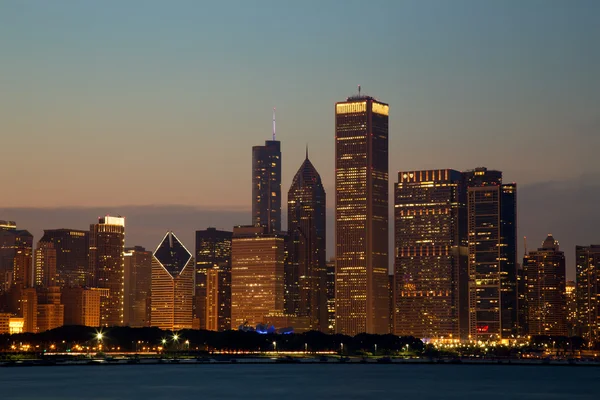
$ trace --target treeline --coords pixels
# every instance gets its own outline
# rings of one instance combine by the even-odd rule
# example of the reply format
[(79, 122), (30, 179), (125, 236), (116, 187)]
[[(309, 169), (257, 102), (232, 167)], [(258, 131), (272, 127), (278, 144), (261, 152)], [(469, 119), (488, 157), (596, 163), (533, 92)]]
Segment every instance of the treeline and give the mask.
[[(155, 328), (112, 327), (114, 328), (103, 328), (101, 342), (105, 349), (119, 348), (123, 351), (141, 351), (143, 347), (162, 347), (167, 350), (232, 351), (306, 351), (310, 352), (321, 351), (335, 351), (347, 354), (354, 354), (362, 352), (385, 354), (402, 351), (421, 352), (424, 346), (420, 339), (413, 337), (399, 337), (391, 334), (383, 335), (362, 334), (352, 337), (339, 334), (331, 335), (315, 331), (298, 334), (260, 334), (256, 332), (232, 331), (219, 332), (200, 330), (182, 330), (177, 332), (165, 331)], [(75, 346), (97, 346), (99, 339), (98, 335), (99, 329), (82, 326), (65, 326), (37, 334), (27, 333), (11, 335), (0, 335), (0, 350), (8, 351), (16, 344), (28, 344), (37, 349), (49, 349), (51, 345), (55, 351), (65, 351)]]

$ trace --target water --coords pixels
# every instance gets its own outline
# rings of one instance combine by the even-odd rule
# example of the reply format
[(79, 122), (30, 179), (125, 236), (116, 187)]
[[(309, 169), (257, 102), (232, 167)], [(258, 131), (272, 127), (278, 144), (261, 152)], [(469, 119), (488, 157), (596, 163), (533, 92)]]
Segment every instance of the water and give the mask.
[(277, 400), (314, 399), (424, 399), (482, 399), (486, 400), (535, 399), (600, 399), (600, 367), (507, 366), (490, 365), (478, 366), (456, 365), (303, 365), (295, 364), (245, 365), (205, 365), (148, 365), (0, 368), (0, 399), (22, 400), (39, 399), (91, 399), (95, 400), (132, 399), (229, 399), (252, 398)]

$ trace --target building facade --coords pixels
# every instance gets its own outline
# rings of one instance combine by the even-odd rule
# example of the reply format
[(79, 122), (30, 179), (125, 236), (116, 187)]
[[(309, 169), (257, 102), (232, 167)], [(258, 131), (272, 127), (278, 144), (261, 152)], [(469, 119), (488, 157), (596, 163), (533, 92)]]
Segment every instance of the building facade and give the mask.
[(577, 312), (578, 316), (577, 321), (577, 331), (583, 338), (587, 340), (592, 348), (600, 339), (600, 264), (600, 245), (591, 245), (589, 246), (576, 246), (576, 290)]
[(523, 263), (526, 285), (527, 317), (528, 335), (534, 335), (567, 336), (567, 307), (565, 293), (566, 274), (564, 253), (559, 250), (559, 243), (549, 234), (538, 250), (529, 252), (525, 257)]
[(516, 244), (516, 184), (502, 184), (502, 172), (478, 168), (464, 173), (467, 183), (469, 269), (469, 334), (471, 338), (481, 340), (497, 340), (518, 334)]
[(569, 337), (577, 335), (577, 311), (576, 290), (576, 286), (575, 281), (566, 281), (565, 293), (567, 308), (567, 329)]
[(285, 240), (283, 235), (279, 233), (268, 233), (268, 228), (252, 226), (238, 226), (233, 229), (232, 248), (231, 294), (231, 322), (233, 330), (243, 326), (254, 327), (265, 322), (265, 316), (284, 315), (284, 274)]
[(125, 249), (124, 258), (124, 267), (125, 275), (124, 286), (125, 290), (124, 303), (124, 321), (125, 325), (133, 327), (145, 327), (150, 325), (150, 311), (149, 302), (151, 294), (152, 262), (152, 252), (140, 246), (130, 247)]
[(335, 237), (336, 277), (336, 333), (355, 335), (363, 332), (377, 334), (389, 333), (388, 252), (388, 122), (389, 106), (371, 97), (359, 95), (335, 104)]
[(79, 325), (91, 327), (101, 327), (101, 322), (100, 314), (101, 312), (101, 290), (93, 288), (73, 287), (67, 287), (62, 289), (61, 297), (64, 308), (64, 325)]
[(38, 332), (42, 332), (60, 327), (64, 325), (64, 306), (61, 302), (61, 289), (57, 286), (51, 286), (47, 287), (38, 287), (37, 290), (38, 295), (37, 316), (37, 328)]
[(89, 257), (90, 247), (89, 239), (90, 235), (89, 231), (66, 229), (53, 229), (51, 230), (44, 230), (44, 234), (38, 243), (38, 247), (42, 246), (42, 243), (51, 243), (56, 251), (56, 264), (57, 284), (62, 287), (68, 287), (89, 286), (94, 284), (93, 279), (93, 274), (90, 268), (90, 261)]
[(173, 232), (168, 231), (153, 254), (152, 263), (151, 316), (151, 326), (173, 331), (192, 328), (193, 318), (194, 274), (194, 260), (192, 255), (185, 247)]
[(209, 227), (205, 230), (196, 231), (196, 247), (195, 251), (196, 265), (194, 314), (199, 323), (199, 329), (218, 330), (218, 331), (231, 329), (231, 250), (232, 232)]
[(306, 158), (294, 177), (288, 193), (288, 268), (290, 272), (286, 274), (287, 312), (294, 315), (308, 317), (310, 329), (324, 332), (328, 332), (327, 291), (326, 247), (326, 196), (320, 176), (308, 158), (308, 150)]
[(121, 217), (104, 216), (99, 218), (99, 223), (90, 225), (90, 248), (89, 253), (90, 269), (93, 275), (94, 287), (107, 290), (107, 295), (101, 297), (101, 326), (121, 326), (124, 322), (124, 263), (125, 219)]
[(275, 118), (273, 115), (273, 139), (266, 141), (264, 146), (254, 146), (252, 149), (252, 222), (254, 226), (258, 226), (267, 227), (269, 232), (279, 232), (281, 229), (281, 146), (279, 141), (275, 140)]
[(447, 169), (399, 172), (395, 193), (395, 278), (393, 314), (394, 334), (424, 338), (468, 338), (468, 280), (466, 188), (462, 172)]
[(35, 251), (34, 283), (36, 287), (52, 287), (57, 285), (57, 270), (56, 265), (57, 261), (56, 256), (56, 250), (52, 242), (44, 242), (40, 241)]
[(0, 230), (0, 292), (9, 290), (12, 286), (33, 287), (33, 236), (27, 230), (16, 230), (16, 224), (3, 224)]

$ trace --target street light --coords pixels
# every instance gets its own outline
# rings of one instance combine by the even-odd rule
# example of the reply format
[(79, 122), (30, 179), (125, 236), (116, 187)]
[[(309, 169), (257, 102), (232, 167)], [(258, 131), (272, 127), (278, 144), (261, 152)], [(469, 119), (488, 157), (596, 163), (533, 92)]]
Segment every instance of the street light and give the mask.
[(305, 353), (307, 353), (307, 346), (308, 346), (306, 342), (305, 343), (305, 347), (304, 345), (305, 349)]
[(375, 344), (374, 347), (374, 352), (376, 355), (377, 351), (377, 344)]
[(277, 345), (276, 341), (273, 341), (273, 345), (274, 351), (277, 351), (277, 346), (275, 345)]

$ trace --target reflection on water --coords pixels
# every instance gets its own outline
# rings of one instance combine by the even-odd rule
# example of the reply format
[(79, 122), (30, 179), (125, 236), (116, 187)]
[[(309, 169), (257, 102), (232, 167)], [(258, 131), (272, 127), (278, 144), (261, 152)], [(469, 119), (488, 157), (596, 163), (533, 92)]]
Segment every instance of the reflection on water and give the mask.
[(452, 365), (302, 365), (296, 364), (238, 365), (152, 365), (0, 368), (0, 399), (104, 399), (240, 399), (240, 396), (265, 399), (389, 399), (483, 399), (488, 400), (503, 399), (600, 399), (600, 367), (562, 367), (542, 366), (530, 367), (486, 365), (482, 366)]

